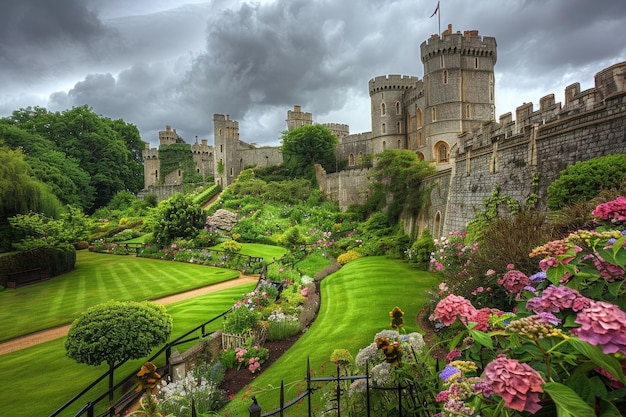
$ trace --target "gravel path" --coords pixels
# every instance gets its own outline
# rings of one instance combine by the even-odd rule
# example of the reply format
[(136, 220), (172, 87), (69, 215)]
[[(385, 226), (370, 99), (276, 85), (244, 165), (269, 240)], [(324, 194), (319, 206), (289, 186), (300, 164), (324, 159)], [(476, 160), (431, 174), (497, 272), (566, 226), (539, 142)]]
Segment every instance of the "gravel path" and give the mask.
[[(12, 352), (39, 344), (65, 336), (70, 328), (70, 324), (48, 329), (24, 336), (9, 340), (4, 342), (0, 342), (0, 355), (6, 354)], [(258, 282), (258, 276), (252, 276), (240, 275), (239, 278), (207, 286), (153, 300), (152, 301), (165, 305), (192, 298), (241, 285)]]

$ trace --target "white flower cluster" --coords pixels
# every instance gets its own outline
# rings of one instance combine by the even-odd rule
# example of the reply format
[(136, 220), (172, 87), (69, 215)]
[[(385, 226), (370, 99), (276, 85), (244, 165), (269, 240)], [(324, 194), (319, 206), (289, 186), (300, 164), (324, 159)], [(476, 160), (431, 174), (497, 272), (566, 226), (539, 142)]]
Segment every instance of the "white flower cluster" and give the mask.
[(273, 322), (294, 321), (299, 321), (299, 318), (296, 316), (283, 313), (281, 309), (279, 309), (274, 311), (268, 316), (267, 320)]
[(204, 377), (197, 378), (193, 375), (193, 371), (189, 371), (185, 377), (176, 381), (167, 383), (166, 381), (162, 380), (157, 392), (157, 397), (160, 404), (170, 403), (168, 408), (178, 408), (182, 411), (190, 406), (192, 396), (197, 402), (203, 398), (207, 398), (219, 389), (216, 383), (207, 381)]

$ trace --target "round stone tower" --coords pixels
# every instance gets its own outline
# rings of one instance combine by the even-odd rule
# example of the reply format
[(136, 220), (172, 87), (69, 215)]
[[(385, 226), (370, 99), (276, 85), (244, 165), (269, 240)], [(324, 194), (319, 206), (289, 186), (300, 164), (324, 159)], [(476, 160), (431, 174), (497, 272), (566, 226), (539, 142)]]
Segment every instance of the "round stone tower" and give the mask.
[(447, 164), (450, 159), (449, 153), (456, 143), (457, 134), (470, 131), (486, 122), (495, 121), (494, 70), (497, 57), (497, 47), (495, 37), (480, 37), (477, 30), (452, 33), (452, 26), (448, 24), (448, 29), (440, 35), (434, 35), (420, 46), (421, 58), (424, 68), (424, 136), (433, 152), (436, 164)]
[(418, 81), (418, 77), (402, 75), (387, 75), (373, 78), (369, 82), (369, 90), (371, 105), (372, 133), (372, 142), (374, 155), (388, 148), (395, 149), (406, 149), (406, 126), (403, 105), (403, 100), (406, 90), (413, 88)]

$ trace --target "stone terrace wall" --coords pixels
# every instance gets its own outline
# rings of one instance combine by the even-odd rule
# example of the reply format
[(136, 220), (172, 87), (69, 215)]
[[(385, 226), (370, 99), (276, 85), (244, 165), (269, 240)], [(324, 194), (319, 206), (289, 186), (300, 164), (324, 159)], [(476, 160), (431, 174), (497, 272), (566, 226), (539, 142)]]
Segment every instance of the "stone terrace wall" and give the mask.
[(360, 204), (366, 201), (368, 191), (368, 187), (371, 181), (368, 177), (369, 169), (365, 168), (347, 169), (337, 173), (327, 174), (320, 165), (315, 165), (316, 175), (320, 190), (324, 193), (326, 197), (333, 201), (337, 201), (341, 210), (344, 211), (352, 204)]

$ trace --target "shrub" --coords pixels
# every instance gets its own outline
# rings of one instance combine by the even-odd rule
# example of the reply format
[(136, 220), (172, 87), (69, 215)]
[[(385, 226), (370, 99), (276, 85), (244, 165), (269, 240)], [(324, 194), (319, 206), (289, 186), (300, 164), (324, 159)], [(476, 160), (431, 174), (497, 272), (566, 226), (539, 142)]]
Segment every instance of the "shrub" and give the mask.
[(267, 332), (267, 340), (281, 340), (298, 333), (300, 330), (300, 324), (299, 317), (295, 315), (286, 314), (280, 309), (272, 312), (267, 318), (268, 325)]
[(241, 244), (234, 240), (228, 240), (222, 244), (222, 250), (226, 252), (227, 253), (236, 253), (240, 252), (242, 248)]
[(242, 335), (249, 330), (253, 329), (260, 319), (260, 315), (258, 311), (249, 309), (248, 307), (241, 305), (234, 308), (231, 312), (227, 314), (224, 321), (223, 330), (226, 333), (238, 335)]
[(337, 258), (337, 262), (343, 265), (347, 264), (349, 262), (359, 258), (363, 255), (354, 250), (349, 250)]
[(548, 186), (548, 207), (552, 210), (557, 210), (573, 202), (589, 200), (597, 196), (601, 190), (619, 188), (626, 175), (626, 154), (615, 154), (591, 159), (587, 161), (581, 161), (564, 169), (556, 180)]
[(418, 269), (423, 270), (428, 270), (430, 263), (430, 259), (431, 253), (435, 251), (435, 247), (434, 240), (428, 228), (423, 230), (421, 238), (415, 241), (411, 247), (405, 251), (405, 255), (408, 261), (415, 264)]

